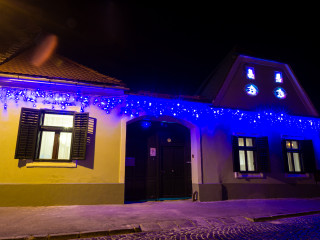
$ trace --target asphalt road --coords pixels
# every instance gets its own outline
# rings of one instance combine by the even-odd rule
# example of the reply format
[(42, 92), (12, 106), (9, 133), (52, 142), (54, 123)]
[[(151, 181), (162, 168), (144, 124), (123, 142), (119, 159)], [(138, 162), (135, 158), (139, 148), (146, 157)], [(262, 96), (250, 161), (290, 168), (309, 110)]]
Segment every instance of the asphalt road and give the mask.
[(202, 239), (234, 239), (238, 240), (245, 239), (274, 239), (278, 240), (285, 239), (320, 239), (320, 214), (315, 215), (305, 216), (291, 218), (281, 219), (275, 221), (252, 223), (253, 222), (222, 224), (214, 224), (209, 227), (192, 227), (179, 229), (175, 229), (163, 231), (145, 232), (130, 234), (99, 237), (91, 238), (86, 238), (86, 240), (92, 240), (137, 239)]

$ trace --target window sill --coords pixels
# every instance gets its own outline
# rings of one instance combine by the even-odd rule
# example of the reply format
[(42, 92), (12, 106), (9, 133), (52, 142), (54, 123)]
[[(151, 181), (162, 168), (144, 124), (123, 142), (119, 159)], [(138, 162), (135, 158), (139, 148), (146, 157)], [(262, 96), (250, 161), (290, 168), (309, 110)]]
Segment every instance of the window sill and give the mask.
[(76, 168), (77, 166), (76, 162), (32, 162), (30, 163), (26, 163), (26, 167), (29, 168)]
[(264, 178), (264, 174), (262, 173), (247, 173), (235, 172), (235, 178), (240, 179), (259, 179)]
[(307, 173), (287, 173), (286, 172), (285, 177), (290, 178), (310, 178), (310, 175)]

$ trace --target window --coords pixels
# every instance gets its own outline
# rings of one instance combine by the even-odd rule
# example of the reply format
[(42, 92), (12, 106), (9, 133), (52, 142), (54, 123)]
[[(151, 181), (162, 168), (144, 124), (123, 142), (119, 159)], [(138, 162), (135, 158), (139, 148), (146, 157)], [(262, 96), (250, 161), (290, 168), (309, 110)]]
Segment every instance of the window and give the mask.
[(274, 90), (274, 94), (278, 99), (282, 99), (286, 98), (287, 94), (285, 90), (283, 88), (279, 87), (278, 87)]
[(289, 172), (301, 172), (301, 161), (299, 145), (299, 141), (295, 140), (286, 140), (286, 148), (288, 164), (288, 168)]
[(282, 72), (280, 72), (276, 71), (274, 77), (276, 83), (282, 83), (283, 81)]
[(316, 170), (315, 167), (315, 162), (313, 145), (311, 140), (303, 140), (285, 139), (282, 143), (283, 152), (283, 156), (285, 163), (285, 168), (286, 172), (291, 173), (300, 173), (313, 172)]
[(253, 138), (243, 137), (239, 137), (238, 140), (239, 156), (240, 172), (254, 172), (256, 169), (256, 156), (255, 143), (255, 139)]
[(67, 112), (63, 114), (57, 114), (49, 112), (45, 112), (41, 114), (40, 125), (40, 141), (38, 159), (41, 160), (69, 160), (70, 158), (71, 143), (73, 127), (74, 115)]
[(254, 80), (255, 79), (255, 75), (254, 68), (252, 67), (246, 67), (246, 73), (247, 79)]
[(253, 137), (237, 136), (233, 136), (233, 152), (234, 168), (234, 172), (266, 172), (268, 169), (268, 141), (267, 137)]
[(249, 84), (245, 86), (245, 90), (248, 95), (252, 96), (256, 96), (259, 92), (258, 87), (253, 84)]
[(78, 113), (67, 111), (45, 110), (22, 108), (21, 112), (18, 136), (16, 149), (15, 158), (20, 159), (31, 159), (35, 161), (60, 161), (83, 160), (85, 159), (88, 124), (89, 118), (88, 113)]

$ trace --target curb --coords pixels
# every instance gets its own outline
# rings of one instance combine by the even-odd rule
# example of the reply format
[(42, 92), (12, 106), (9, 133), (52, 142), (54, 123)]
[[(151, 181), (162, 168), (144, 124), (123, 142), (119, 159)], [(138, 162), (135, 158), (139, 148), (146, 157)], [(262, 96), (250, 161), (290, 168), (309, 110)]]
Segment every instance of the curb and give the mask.
[(248, 220), (252, 222), (261, 222), (274, 220), (279, 219), (293, 217), (305, 216), (307, 215), (320, 214), (320, 210), (315, 210), (317, 211), (302, 212), (298, 213), (294, 213), (284, 214), (276, 215), (265, 217), (258, 217), (256, 218), (244, 217)]
[(21, 236), (4, 238), (0, 237), (0, 240), (65, 240), (70, 239), (87, 238), (103, 236), (117, 235), (122, 234), (128, 234), (132, 233), (141, 232), (141, 231), (140, 227), (135, 227), (131, 228), (126, 228), (116, 229), (104, 230), (90, 231), (84, 232), (64, 233), (57, 234), (39, 235)]

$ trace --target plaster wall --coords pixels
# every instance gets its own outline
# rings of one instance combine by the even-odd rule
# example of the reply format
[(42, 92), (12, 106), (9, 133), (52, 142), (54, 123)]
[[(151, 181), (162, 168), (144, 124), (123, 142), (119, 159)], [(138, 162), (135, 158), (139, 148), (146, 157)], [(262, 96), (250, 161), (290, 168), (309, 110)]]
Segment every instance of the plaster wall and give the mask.
[[(267, 126), (263, 129), (256, 129), (253, 127), (247, 126), (246, 128), (238, 127), (236, 122), (228, 124), (221, 122), (216, 122), (216, 123), (201, 129), (202, 133), (203, 154), (203, 169), (204, 183), (260, 183), (264, 184), (301, 183), (307, 183), (314, 184), (313, 176), (306, 178), (294, 178), (286, 177), (284, 170), (284, 163), (282, 158), (281, 137), (288, 137), (300, 139), (309, 139), (313, 140), (317, 165), (319, 165), (319, 133), (311, 132), (302, 132), (297, 129), (293, 130), (289, 129)], [(242, 179), (235, 178), (233, 170), (232, 143), (232, 135), (260, 137), (267, 136), (269, 145), (269, 170), (263, 178), (257, 179), (246, 178)]]
[[(300, 129), (293, 129), (288, 127), (278, 126), (275, 124), (264, 124), (264, 127), (259, 127), (238, 121), (234, 120), (227, 121), (221, 119), (201, 128), (202, 141), (203, 171), (203, 186), (199, 186), (200, 196), (204, 201), (241, 198), (291, 197), (309, 197), (315, 194), (320, 194), (319, 189), (312, 191), (313, 186), (316, 186), (314, 178), (312, 174), (307, 177), (289, 177), (284, 171), (284, 162), (282, 158), (282, 154), (281, 141), (283, 137), (302, 139), (309, 139), (313, 140), (316, 161), (318, 166), (320, 157), (319, 149), (320, 143), (319, 132), (311, 131)], [(263, 174), (263, 178), (236, 178), (233, 168), (232, 143), (232, 135), (259, 137), (267, 136), (269, 145), (269, 171)], [(311, 189), (309, 193), (306, 189)]]
[[(106, 113), (94, 106), (87, 107), (85, 111), (89, 112), (89, 116), (97, 119), (96, 124), (95, 147), (91, 150), (89, 159), (82, 161), (78, 160), (75, 167), (66, 167), (67, 164), (60, 166), (56, 164), (40, 167), (27, 167), (26, 162), (14, 158), (19, 122), (21, 107), (27, 107), (32, 108), (32, 103), (15, 103), (9, 102), (7, 110), (1, 109), (0, 114), (1, 125), (0, 132), (1, 160), (0, 177), (0, 205), (7, 205), (14, 202), (17, 205), (35, 205), (83, 204), (122, 203), (124, 194), (124, 185), (120, 177), (120, 165), (124, 160), (124, 149), (121, 144), (121, 137), (124, 133), (121, 129), (121, 119), (118, 115), (118, 111), (116, 108), (110, 115)], [(68, 107), (67, 110), (71, 110), (79, 111), (80, 109), (76, 107)], [(49, 108), (37, 103), (37, 108)], [(90, 195), (92, 188), (96, 190), (95, 194)], [(60, 199), (55, 201), (52, 199)]]

